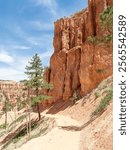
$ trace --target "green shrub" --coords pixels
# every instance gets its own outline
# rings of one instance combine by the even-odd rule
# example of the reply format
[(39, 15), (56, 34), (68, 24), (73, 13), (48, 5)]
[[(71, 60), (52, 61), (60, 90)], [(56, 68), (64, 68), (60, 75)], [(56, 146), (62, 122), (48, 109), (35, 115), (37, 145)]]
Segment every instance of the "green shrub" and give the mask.
[[(27, 132), (27, 128), (25, 128), (19, 132), (13, 139), (13, 143), (17, 143), (21, 138), (25, 136)], [(37, 125), (38, 126), (37, 122), (32, 124), (31, 125), (31, 130), (32, 132), (35, 128), (36, 130)]]
[(105, 69), (96, 69), (96, 72), (99, 73), (105, 73), (106, 72)]
[(6, 127), (5, 123), (0, 125), (0, 129), (5, 129)]
[(112, 34), (105, 34), (104, 36), (100, 37), (94, 36), (90, 36), (87, 38), (87, 42), (90, 44), (97, 45), (101, 43), (108, 43), (112, 41), (113, 39), (113, 38)]
[(40, 136), (44, 133), (45, 133), (45, 132), (48, 128), (47, 127), (42, 129), (38, 132), (38, 133), (31, 136), (30, 139), (30, 140), (36, 138)]
[(96, 115), (100, 115), (106, 108), (109, 104), (109, 103), (112, 99), (113, 95), (113, 91), (111, 90), (107, 91), (107, 92), (106, 96), (102, 99), (100, 103), (92, 114), (92, 116)]
[(93, 36), (88, 36), (87, 41), (90, 45), (91, 44), (96, 45), (100, 43), (100, 39), (96, 36), (95, 36), (91, 35)]
[(88, 43), (95, 45), (102, 43), (108, 43), (112, 41), (113, 37), (112, 38), (113, 24), (113, 8), (111, 7), (107, 7), (100, 15), (100, 25), (101, 29), (105, 34), (101, 37), (93, 36), (93, 35), (88, 37), (87, 40)]
[(22, 137), (16, 137), (18, 138), (14, 138), (13, 141), (14, 144), (18, 142), (21, 138)]
[(6, 131), (2, 131), (1, 133), (0, 131), (0, 136), (1, 138), (4, 134), (5, 136)]
[(100, 22), (102, 30), (109, 32), (107, 33), (112, 33), (113, 27), (113, 8), (109, 6), (110, 7), (108, 7), (101, 13), (100, 18)]
[(96, 100), (99, 96), (99, 93), (97, 92), (94, 93)]
[(15, 118), (17, 119), (13, 121), (9, 126), (10, 128), (13, 124), (14, 125), (18, 122), (23, 121), (25, 119), (26, 115), (25, 114), (23, 115), (19, 116), (21, 117)]
[(50, 96), (44, 95), (40, 95), (36, 97), (32, 97), (31, 100), (31, 106), (35, 106), (36, 104), (41, 102), (41, 100), (47, 101), (52, 97)]
[(103, 36), (103, 40), (101, 40), (105, 43), (108, 43), (112, 41), (113, 39), (113, 38), (112, 34), (105, 34), (107, 35)]

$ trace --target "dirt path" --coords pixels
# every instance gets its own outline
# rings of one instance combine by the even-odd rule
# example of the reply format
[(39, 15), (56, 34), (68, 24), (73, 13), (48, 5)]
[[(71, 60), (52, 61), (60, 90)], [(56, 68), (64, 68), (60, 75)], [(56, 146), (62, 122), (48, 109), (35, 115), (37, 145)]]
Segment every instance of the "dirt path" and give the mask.
[(79, 150), (80, 144), (80, 133), (78, 130), (77, 132), (64, 130), (63, 131), (62, 127), (75, 126), (77, 127), (82, 126), (77, 121), (68, 117), (59, 115), (45, 115), (45, 116), (50, 118), (54, 118), (56, 122), (56, 127), (52, 129), (49, 133), (44, 136), (43, 136), (33, 139), (25, 144), (21, 147), (15, 150), (30, 150), (28, 149), (35, 150)]

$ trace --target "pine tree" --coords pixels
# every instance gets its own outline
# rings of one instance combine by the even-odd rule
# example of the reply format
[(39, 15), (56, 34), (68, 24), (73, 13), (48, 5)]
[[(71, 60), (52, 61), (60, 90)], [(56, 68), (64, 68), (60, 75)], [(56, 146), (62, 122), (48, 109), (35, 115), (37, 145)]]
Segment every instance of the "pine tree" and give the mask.
[(43, 70), (42, 63), (39, 56), (37, 55), (39, 54), (35, 54), (29, 62), (29, 65), (25, 67), (26, 71), (25, 73), (28, 77), (28, 80), (26, 82), (26, 86), (33, 91), (33, 97), (31, 94), (31, 104), (37, 106), (38, 117), (40, 121), (41, 120), (41, 116), (40, 111), (39, 104), (42, 100), (46, 100), (50, 98), (49, 96), (43, 95), (40, 93), (41, 89), (48, 89), (52, 88), (52, 85), (49, 84), (44, 81), (43, 76)]

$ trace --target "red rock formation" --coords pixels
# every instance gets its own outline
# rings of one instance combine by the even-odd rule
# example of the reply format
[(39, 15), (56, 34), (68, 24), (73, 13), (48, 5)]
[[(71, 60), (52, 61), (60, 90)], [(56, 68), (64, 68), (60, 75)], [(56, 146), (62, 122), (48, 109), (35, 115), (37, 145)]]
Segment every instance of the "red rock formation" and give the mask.
[(91, 35), (98, 36), (102, 36), (102, 32), (100, 28), (99, 19), (100, 14), (108, 5), (112, 5), (112, 0), (89, 0), (88, 9), (85, 9), (80, 12), (75, 14), (69, 18), (63, 18), (55, 22), (54, 43), (54, 52), (51, 58), (50, 63), (50, 67), (47, 72), (46, 77), (48, 82), (53, 84), (54, 88), (47, 93), (52, 96), (52, 101), (63, 100), (67, 100), (72, 97), (75, 91), (80, 93), (81, 96), (85, 95), (98, 85), (102, 80), (112, 74), (112, 42), (107, 46), (104, 44), (92, 45), (87, 42), (87, 37)]

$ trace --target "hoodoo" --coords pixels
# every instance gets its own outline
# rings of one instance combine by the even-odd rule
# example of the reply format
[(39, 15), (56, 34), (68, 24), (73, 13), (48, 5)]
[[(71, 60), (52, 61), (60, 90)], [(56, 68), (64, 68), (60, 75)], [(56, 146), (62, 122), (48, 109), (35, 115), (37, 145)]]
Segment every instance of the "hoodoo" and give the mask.
[(54, 43), (54, 52), (52, 56), (51, 55), (50, 65), (45, 74), (47, 82), (53, 84), (54, 88), (48, 91), (48, 95), (52, 96), (51, 102), (54, 102), (58, 100), (67, 100), (72, 97), (75, 93), (80, 96), (84, 96), (98, 85), (102, 80), (106, 78), (112, 74), (112, 42), (106, 43), (108, 44), (102, 42), (97, 44), (92, 44), (87, 40), (91, 37), (102, 37), (104, 33), (101, 29), (100, 20), (100, 15), (107, 7), (112, 6), (112, 0), (89, 0), (88, 9), (84, 9), (70, 17), (66, 18), (62, 18), (56, 21), (55, 23), (54, 40), (53, 45)]

